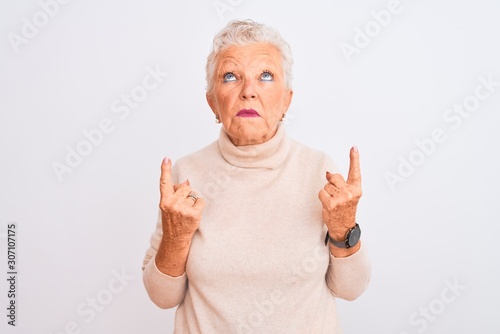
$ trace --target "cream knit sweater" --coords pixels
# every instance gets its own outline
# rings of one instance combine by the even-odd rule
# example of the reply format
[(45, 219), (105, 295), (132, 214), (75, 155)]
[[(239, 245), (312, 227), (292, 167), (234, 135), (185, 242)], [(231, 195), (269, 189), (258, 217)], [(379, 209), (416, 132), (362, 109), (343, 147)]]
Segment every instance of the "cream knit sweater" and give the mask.
[(335, 297), (352, 300), (358, 297), (367, 287), (370, 276), (370, 265), (363, 247), (356, 253), (346, 258), (334, 258), (324, 243), (326, 228), (322, 220), (322, 207), (317, 194), (326, 183), (325, 171), (337, 172), (335, 165), (326, 155), (287, 138), (284, 127), (280, 126), (272, 139), (260, 145), (235, 147), (222, 129), (219, 139), (205, 148), (179, 160), (173, 167), (173, 182), (180, 183), (189, 178), (192, 189), (206, 200), (201, 223), (193, 238), (185, 273), (179, 277), (172, 277), (159, 271), (154, 260), (162, 235), (161, 222), (159, 218), (143, 263), (143, 276), (145, 287), (152, 301), (161, 308), (171, 308), (177, 306), (174, 333), (288, 333), (342, 333), (336, 313)]

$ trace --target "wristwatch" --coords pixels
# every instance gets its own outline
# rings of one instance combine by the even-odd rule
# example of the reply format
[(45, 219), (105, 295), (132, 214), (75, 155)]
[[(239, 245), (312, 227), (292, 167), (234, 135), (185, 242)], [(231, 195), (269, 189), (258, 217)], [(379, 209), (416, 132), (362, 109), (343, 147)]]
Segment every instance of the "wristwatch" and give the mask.
[(328, 230), (325, 239), (325, 245), (327, 245), (328, 241), (329, 240), (335, 247), (347, 249), (352, 247), (354, 246), (359, 242), (361, 234), (361, 230), (358, 224), (356, 222), (356, 225), (347, 231), (346, 235), (345, 240), (342, 242), (337, 241), (330, 237)]

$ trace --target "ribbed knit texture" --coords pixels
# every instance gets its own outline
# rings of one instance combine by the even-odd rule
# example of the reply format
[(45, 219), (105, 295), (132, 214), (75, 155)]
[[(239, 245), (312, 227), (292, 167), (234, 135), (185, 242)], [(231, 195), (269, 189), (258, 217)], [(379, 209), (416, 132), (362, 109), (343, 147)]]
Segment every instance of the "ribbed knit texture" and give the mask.
[(160, 218), (144, 260), (144, 283), (151, 300), (161, 308), (170, 308), (178, 305), (175, 318), (175, 334), (194, 333), (342, 333), (337, 319), (335, 298), (355, 299), (366, 289), (370, 276), (370, 266), (363, 247), (355, 254), (345, 258), (333, 258), (324, 242), (326, 228), (321, 217), (321, 203), (318, 198), (318, 192), (326, 184), (325, 171), (337, 172), (335, 165), (325, 154), (307, 147), (287, 137), (284, 126), (280, 126), (275, 136), (263, 144), (237, 147), (232, 144), (225, 131), (221, 130), (219, 139), (205, 148), (177, 161), (173, 169), (173, 182), (180, 183), (189, 178), (192, 189), (207, 200), (200, 226), (193, 238), (185, 274), (174, 278), (159, 271), (154, 260), (162, 235)]

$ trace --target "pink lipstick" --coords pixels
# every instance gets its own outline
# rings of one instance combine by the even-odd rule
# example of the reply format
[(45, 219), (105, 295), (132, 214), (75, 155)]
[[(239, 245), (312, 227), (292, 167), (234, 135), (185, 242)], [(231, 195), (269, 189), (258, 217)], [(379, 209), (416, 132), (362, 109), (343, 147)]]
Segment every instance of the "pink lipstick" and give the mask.
[(252, 109), (241, 109), (236, 115), (236, 116), (243, 117), (260, 117), (259, 113), (256, 111)]

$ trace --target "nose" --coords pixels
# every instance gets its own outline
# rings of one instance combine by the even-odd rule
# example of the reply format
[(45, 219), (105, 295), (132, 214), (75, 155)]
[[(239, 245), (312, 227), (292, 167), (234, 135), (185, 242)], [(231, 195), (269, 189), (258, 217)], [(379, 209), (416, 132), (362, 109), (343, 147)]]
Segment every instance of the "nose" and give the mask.
[(240, 98), (244, 100), (252, 100), (256, 98), (257, 97), (257, 93), (255, 88), (255, 84), (250, 80), (245, 80), (240, 94)]

